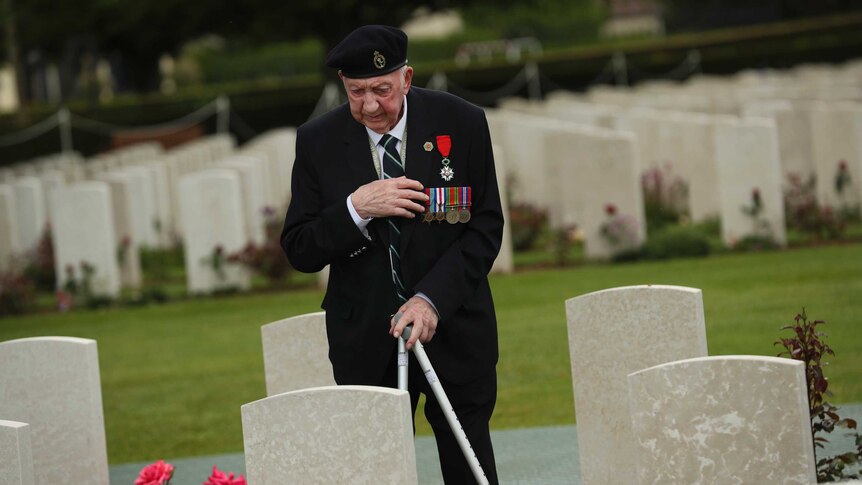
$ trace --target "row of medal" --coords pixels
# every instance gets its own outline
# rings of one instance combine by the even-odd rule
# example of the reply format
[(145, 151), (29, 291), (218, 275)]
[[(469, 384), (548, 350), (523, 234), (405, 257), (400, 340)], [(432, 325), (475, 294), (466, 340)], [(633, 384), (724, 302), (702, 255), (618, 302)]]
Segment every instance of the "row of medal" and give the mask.
[(471, 187), (440, 187), (438, 188), (426, 188), (425, 192), (429, 199), (426, 203), (426, 212), (425, 210), (423, 221), (429, 223), (433, 221), (441, 222), (445, 219), (449, 224), (464, 223), (469, 221), (471, 217), (470, 209), (472, 204), (471, 201), (472, 194)]

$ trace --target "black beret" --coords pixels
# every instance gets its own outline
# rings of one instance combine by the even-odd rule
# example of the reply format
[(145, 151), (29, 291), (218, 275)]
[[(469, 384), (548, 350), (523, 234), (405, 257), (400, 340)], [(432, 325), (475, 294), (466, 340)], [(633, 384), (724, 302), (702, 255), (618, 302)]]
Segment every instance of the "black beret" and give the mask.
[(366, 25), (358, 28), (348, 35), (330, 51), (326, 59), (327, 66), (341, 71), (344, 76), (350, 78), (367, 78), (387, 74), (400, 68), (407, 63), (407, 35), (402, 31), (394, 27), (379, 25)]

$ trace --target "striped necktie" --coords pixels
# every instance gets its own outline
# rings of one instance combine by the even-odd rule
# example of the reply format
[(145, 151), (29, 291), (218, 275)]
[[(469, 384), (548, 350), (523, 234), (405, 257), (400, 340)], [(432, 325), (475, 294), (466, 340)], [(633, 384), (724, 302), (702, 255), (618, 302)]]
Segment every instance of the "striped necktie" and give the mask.
[[(389, 217), (387, 220), (390, 234), (389, 249), (391, 268), (391, 273), (397, 296), (402, 303), (407, 301), (407, 292), (402, 281), (401, 273), (400, 258), (398, 251), (400, 239), (401, 218), (397, 217)], [(405, 175), (404, 165), (396, 148), (397, 144), (397, 139), (388, 134), (384, 134), (379, 143), (384, 147), (384, 155), (381, 163), (383, 176), (384, 179), (397, 178)]]

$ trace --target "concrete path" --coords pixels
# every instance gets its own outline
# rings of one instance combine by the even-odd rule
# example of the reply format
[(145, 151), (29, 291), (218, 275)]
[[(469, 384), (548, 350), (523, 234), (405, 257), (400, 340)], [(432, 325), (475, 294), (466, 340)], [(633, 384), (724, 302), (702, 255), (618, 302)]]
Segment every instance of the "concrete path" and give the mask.
[[(556, 427), (530, 428), (496, 431), (492, 432), (498, 471), (501, 485), (581, 485), (580, 477), (576, 426), (560, 426)], [(238, 475), (245, 472), (244, 459), (241, 453), (233, 454), (166, 460), (175, 466), (175, 475), (170, 485), (200, 485), (209, 477), (213, 465), (224, 471), (232, 471)], [(440, 473), (436, 446), (432, 436), (420, 436), (415, 439), (419, 482), (423, 485), (439, 485), (443, 483)], [(132, 485), (138, 473), (147, 463), (112, 465), (110, 469), (110, 480), (113, 485)], [(838, 430), (828, 437), (831, 441), (826, 447), (824, 456), (853, 450), (853, 443), (843, 430)], [(862, 424), (862, 403), (839, 405), (839, 414), (843, 417), (852, 417)]]

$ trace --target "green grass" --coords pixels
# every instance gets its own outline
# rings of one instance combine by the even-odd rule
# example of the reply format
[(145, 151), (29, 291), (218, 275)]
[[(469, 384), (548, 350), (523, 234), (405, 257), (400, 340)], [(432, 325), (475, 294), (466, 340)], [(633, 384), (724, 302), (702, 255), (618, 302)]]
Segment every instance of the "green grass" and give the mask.
[[(828, 321), (824, 329), (836, 354), (827, 370), (836, 403), (862, 401), (862, 243), (764, 253), (725, 254), (711, 258), (614, 265), (584, 265), (573, 268), (524, 272), (492, 278), (500, 331), (499, 398), (492, 426), (497, 429), (574, 423), (574, 415), (564, 305), (565, 299), (605, 288), (638, 284), (674, 284), (703, 289), (709, 354), (777, 354), (772, 344), (803, 305), (811, 317)], [(43, 335), (59, 335), (92, 338), (98, 340), (109, 459), (113, 463), (241, 451), (242, 442), (239, 406), (265, 396), (259, 326), (284, 317), (318, 310), (322, 292), (312, 290), (181, 300), (167, 305), (56, 314), (50, 313), (0, 319), (0, 340)], [(419, 423), (419, 433), (428, 433), (428, 427)]]

